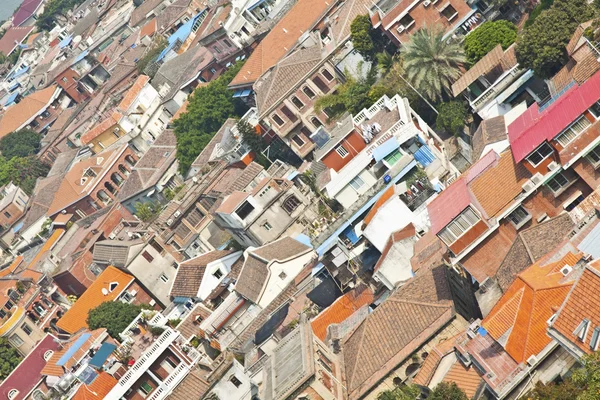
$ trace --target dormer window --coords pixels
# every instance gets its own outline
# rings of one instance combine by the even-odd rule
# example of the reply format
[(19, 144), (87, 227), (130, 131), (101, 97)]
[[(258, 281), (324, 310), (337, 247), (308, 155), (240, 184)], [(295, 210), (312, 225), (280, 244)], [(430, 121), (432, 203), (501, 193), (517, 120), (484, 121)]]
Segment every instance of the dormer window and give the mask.
[(480, 221), (479, 216), (475, 213), (471, 207), (468, 207), (458, 216), (443, 229), (439, 232), (439, 236), (448, 246), (452, 244), (465, 233)]
[(584, 342), (589, 328), (590, 322), (588, 319), (584, 319), (578, 326), (573, 333), (577, 337), (579, 341)]
[(44, 360), (46, 361), (50, 360), (50, 359), (54, 353), (52, 350), (49, 350), (45, 352), (43, 356)]
[(118, 282), (111, 282), (109, 285), (109, 291), (112, 292), (118, 287)]
[(596, 327), (593, 332), (592, 335), (592, 337), (590, 343), (590, 348), (592, 351), (596, 351), (598, 350), (598, 346), (600, 342), (600, 327)]
[(93, 178), (97, 176), (96, 172), (93, 169), (89, 168), (88, 168), (84, 171), (83, 176), (84, 177), (89, 177)]
[(20, 392), (16, 389), (11, 389), (8, 393), (7, 397), (8, 397), (9, 400), (12, 400), (16, 398), (19, 393)]

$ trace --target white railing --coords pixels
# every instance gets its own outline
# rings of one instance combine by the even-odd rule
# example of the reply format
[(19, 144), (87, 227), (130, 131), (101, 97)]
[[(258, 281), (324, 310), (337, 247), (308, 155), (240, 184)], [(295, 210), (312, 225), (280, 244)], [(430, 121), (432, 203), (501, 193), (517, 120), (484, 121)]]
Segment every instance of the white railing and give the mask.
[(161, 384), (152, 394), (147, 400), (161, 400), (167, 396), (189, 373), (189, 367), (185, 362), (181, 362), (165, 380)]
[(391, 109), (397, 106), (399, 101), (401, 101), (401, 96), (397, 95), (390, 99), (385, 94), (374, 104), (370, 108), (366, 109), (366, 108), (361, 111), (353, 117), (354, 125), (358, 126), (367, 119), (370, 119), (385, 107)]
[(517, 65), (510, 70), (503, 76), (499, 78), (478, 97), (474, 100), (471, 103), (472, 108), (477, 111), (484, 105), (486, 104), (488, 99), (489, 99), (499, 92), (505, 89), (509, 84), (513, 82), (516, 77), (523, 71), (519, 70)]
[(135, 363), (118, 382), (116, 386), (110, 391), (106, 397), (106, 399), (112, 399), (117, 400), (121, 398), (125, 393), (142, 375), (152, 364), (171, 344), (179, 335), (174, 330), (167, 328), (158, 338), (154, 343)]

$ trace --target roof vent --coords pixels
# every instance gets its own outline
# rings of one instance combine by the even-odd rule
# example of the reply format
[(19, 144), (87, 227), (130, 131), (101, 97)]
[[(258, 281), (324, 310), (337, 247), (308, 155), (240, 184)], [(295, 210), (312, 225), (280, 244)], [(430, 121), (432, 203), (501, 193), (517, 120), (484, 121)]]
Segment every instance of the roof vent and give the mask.
[(569, 275), (571, 273), (573, 269), (572, 267), (567, 265), (562, 268), (561, 268), (560, 272), (565, 276)]
[(101, 291), (104, 296), (107, 296), (109, 292), (106, 288), (102, 288), (102, 290)]

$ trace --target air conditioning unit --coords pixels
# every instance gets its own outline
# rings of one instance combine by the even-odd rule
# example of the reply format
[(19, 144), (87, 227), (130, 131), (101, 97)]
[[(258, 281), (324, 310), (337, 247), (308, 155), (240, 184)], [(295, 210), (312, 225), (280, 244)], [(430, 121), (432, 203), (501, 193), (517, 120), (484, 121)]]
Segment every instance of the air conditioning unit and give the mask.
[(425, 7), (429, 7), (431, 5), (431, 1), (430, 0), (426, 0), (423, 2), (423, 6)]
[(560, 165), (556, 162), (555, 161), (551, 162), (548, 166), (549, 171), (553, 171), (559, 168)]
[(167, 226), (171, 226), (172, 222), (173, 224), (173, 219), (168, 219), (166, 222)]
[(534, 355), (533, 355), (529, 357), (526, 362), (529, 367), (534, 366), (538, 361), (537, 357)]
[(179, 210), (177, 211), (173, 214), (174, 218), (176, 218), (180, 216), (181, 214), (181, 213)]
[(403, 33), (406, 28), (404, 26), (400, 26), (397, 28), (397, 32), (399, 33)]
[(572, 267), (567, 265), (568, 266), (565, 266), (560, 270), (564, 277), (571, 273), (573, 269)]
[(130, 291), (130, 295), (133, 297), (135, 297), (137, 293), (137, 290), (134, 289)]
[(524, 192), (529, 192), (535, 189), (535, 184), (530, 180), (526, 182), (522, 185), (522, 187)]
[(530, 180), (536, 185), (541, 183), (543, 179), (543, 175), (542, 174), (538, 172), (532, 176)]

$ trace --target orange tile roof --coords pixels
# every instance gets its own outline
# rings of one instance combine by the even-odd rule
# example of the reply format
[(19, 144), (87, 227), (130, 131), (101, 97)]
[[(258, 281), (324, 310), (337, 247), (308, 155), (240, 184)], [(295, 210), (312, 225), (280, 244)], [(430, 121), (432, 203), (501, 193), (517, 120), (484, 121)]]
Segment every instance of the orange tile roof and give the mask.
[(473, 398), (478, 388), (482, 381), (481, 377), (474, 367), (467, 368), (459, 361), (457, 361), (448, 372), (442, 381), (448, 383), (454, 382), (459, 388), (463, 390), (469, 399)]
[(370, 288), (364, 288), (359, 293), (356, 289), (347, 293), (339, 298), (332, 304), (313, 319), (311, 326), (315, 335), (322, 341), (326, 340), (327, 328), (333, 324), (338, 324), (344, 321), (360, 308), (365, 305), (371, 304), (374, 299), (374, 295)]
[(113, 376), (106, 372), (101, 372), (92, 383), (88, 385), (82, 384), (72, 398), (72, 400), (87, 400), (104, 399), (115, 385), (119, 382)]
[(156, 31), (157, 27), (157, 23), (156, 18), (153, 18), (149, 21), (141, 28), (140, 33), (140, 38), (144, 38), (145, 36), (149, 36), (153, 35)]
[(558, 261), (545, 264), (540, 261), (520, 273), (488, 315), (482, 322), (483, 326), (494, 339), (500, 342), (508, 354), (517, 362), (524, 362), (532, 355), (538, 354), (552, 341), (546, 333), (548, 319), (554, 314), (556, 309), (563, 303), (573, 284), (573, 280), (563, 276), (560, 269), (566, 265), (574, 266), (582, 257), (582, 253), (574, 254), (569, 252)]
[(13, 273), (17, 269), (24, 259), (24, 257), (23, 256), (19, 256), (15, 258), (15, 259), (8, 267), (0, 271), (0, 278), (1, 278)]
[(363, 221), (364, 225), (368, 225), (378, 212), (379, 208), (383, 206), (386, 202), (394, 196), (395, 192), (395, 185), (391, 185), (375, 203)]
[(29, 263), (28, 268), (33, 269), (37, 263), (39, 261), (45, 256), (47, 252), (51, 250), (58, 240), (61, 238), (65, 231), (64, 229), (60, 228), (61, 229), (56, 229), (40, 249), (32, 261)]
[[(86, 330), (79, 333), (71, 337), (67, 343), (65, 343), (61, 349), (53, 354), (47, 362), (41, 372), (42, 375), (61, 377), (66, 372), (64, 371), (69, 370), (79, 362), (84, 357), (96, 340), (107, 332), (103, 327), (90, 332)], [(69, 359), (61, 366), (57, 365), (57, 363), (62, 357), (81, 336), (86, 333), (90, 333), (91, 335), (79, 349), (77, 349)]]
[(215, 212), (225, 213), (226, 214), (230, 214), (234, 212), (237, 208), (249, 195), (249, 193), (245, 192), (238, 191), (234, 191), (227, 197)]
[(146, 75), (140, 75), (129, 89), (119, 105), (118, 104), (118, 108), (121, 112), (126, 113), (131, 106), (139, 95), (142, 90), (150, 80), (150, 77)]
[(106, 131), (110, 129), (115, 125), (117, 125), (123, 116), (118, 112), (114, 112), (110, 117), (106, 118), (99, 124), (82, 135), (80, 139), (81, 143), (85, 145), (89, 143), (94, 139)]
[(425, 359), (420, 370), (414, 378), (412, 383), (424, 386), (428, 386), (436, 371), (442, 359), (449, 354), (454, 352), (454, 344), (457, 338), (463, 335), (464, 331), (456, 336), (448, 338), (440, 343), (431, 350)]
[(294, 47), (301, 35), (310, 30), (310, 29), (330, 6), (332, 3), (325, 0), (299, 0), (271, 30), (255, 49), (235, 78), (231, 81), (230, 86), (246, 85), (251, 84), (257, 80), (263, 73), (273, 66)]
[[(87, 318), (89, 311), (108, 301), (113, 301), (134, 281), (134, 277), (114, 267), (108, 266), (96, 279), (56, 324), (62, 330), (71, 334), (76, 332), (83, 328), (87, 328)], [(112, 283), (117, 283), (117, 287), (110, 292), (109, 285)]]
[(188, 103), (189, 105), (189, 100), (185, 100), (185, 101), (172, 118), (171, 121), (178, 119), (181, 115), (187, 111)]
[(52, 85), (47, 88), (35, 92), (22, 99), (19, 103), (8, 108), (0, 121), (0, 138), (22, 127), (26, 122), (46, 109), (54, 94), (57, 89), (57, 85)]

